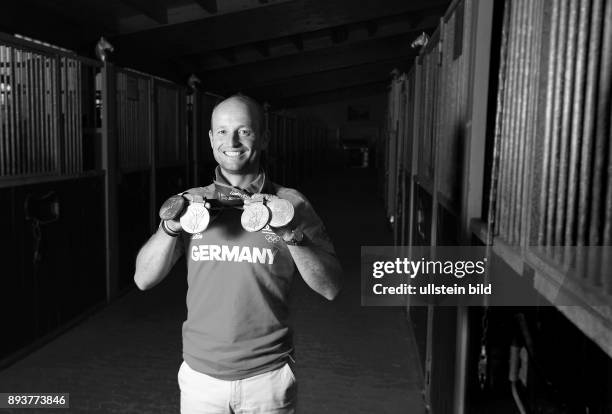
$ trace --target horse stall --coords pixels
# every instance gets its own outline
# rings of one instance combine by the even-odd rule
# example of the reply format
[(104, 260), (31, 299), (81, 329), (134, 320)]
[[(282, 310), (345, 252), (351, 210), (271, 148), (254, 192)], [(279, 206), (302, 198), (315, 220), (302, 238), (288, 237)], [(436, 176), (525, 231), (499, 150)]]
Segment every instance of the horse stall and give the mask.
[[(430, 412), (485, 412), (524, 409), (530, 412), (607, 412), (612, 403), (608, 394), (612, 369), (611, 314), (597, 304), (609, 304), (612, 293), (609, 247), (612, 243), (612, 189), (610, 175), (610, 103), (612, 32), (612, 3), (599, 0), (502, 2), (494, 4), (477, 0), (454, 0), (408, 75), (396, 74), (389, 93), (388, 122), (386, 129), (386, 203), (388, 216), (393, 218), (397, 245), (486, 245), (491, 258), (491, 275), (502, 274), (515, 290), (517, 304), (510, 307), (496, 306), (443, 308), (409, 306), (408, 313), (414, 329), (423, 373), (425, 402)], [(409, 169), (409, 188), (402, 186), (402, 169)], [(536, 298), (528, 307), (519, 305), (524, 297)], [(521, 363), (510, 357), (518, 348), (522, 352)], [(409, 237), (397, 237), (403, 230)], [(565, 332), (562, 339), (554, 332)]]
[(1, 324), (8, 333), (0, 343), (0, 359), (5, 362), (28, 346), (55, 335), (80, 317), (103, 303), (106, 298), (104, 194), (105, 175), (99, 160), (99, 109), (96, 99), (96, 77), (100, 72), (101, 64), (58, 48), (6, 35), (0, 35), (0, 204), (5, 225), (5, 234), (1, 240), (4, 264), (0, 294)]
[(0, 360), (7, 363), (55, 336), (98, 308), (133, 287), (134, 261), (139, 248), (156, 228), (158, 207), (166, 197), (185, 188), (188, 182), (187, 167), (186, 99), (184, 87), (146, 74), (77, 56), (72, 52), (36, 41), (2, 34), (0, 40), (0, 200), (9, 233), (1, 240), (6, 265), (3, 274), (3, 287), (0, 291), (3, 325), (13, 332), (0, 346)]

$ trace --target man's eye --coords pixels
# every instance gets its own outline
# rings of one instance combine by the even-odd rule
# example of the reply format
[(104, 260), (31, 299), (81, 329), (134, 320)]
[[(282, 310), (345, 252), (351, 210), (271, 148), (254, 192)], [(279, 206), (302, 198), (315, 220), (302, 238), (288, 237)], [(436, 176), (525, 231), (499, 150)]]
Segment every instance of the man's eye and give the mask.
[(218, 129), (217, 134), (224, 134), (227, 132), (224, 130), (219, 130)]
[(250, 135), (251, 133), (251, 131), (247, 129), (241, 129), (239, 132), (241, 135), (246, 136)]

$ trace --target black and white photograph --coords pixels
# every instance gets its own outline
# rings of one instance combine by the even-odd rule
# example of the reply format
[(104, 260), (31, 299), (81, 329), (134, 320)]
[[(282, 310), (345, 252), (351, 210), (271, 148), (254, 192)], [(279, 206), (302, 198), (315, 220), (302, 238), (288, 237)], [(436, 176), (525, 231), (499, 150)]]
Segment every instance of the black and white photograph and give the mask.
[(612, 414), (612, 0), (6, 0), (0, 9), (0, 348), (0, 413), (192, 414)]

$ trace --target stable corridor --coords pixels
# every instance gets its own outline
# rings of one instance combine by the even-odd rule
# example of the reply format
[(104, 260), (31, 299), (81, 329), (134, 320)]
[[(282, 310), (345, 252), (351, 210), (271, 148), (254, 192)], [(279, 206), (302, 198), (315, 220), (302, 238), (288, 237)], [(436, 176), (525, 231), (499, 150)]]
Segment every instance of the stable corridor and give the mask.
[[(420, 371), (415, 342), (403, 308), (367, 308), (360, 305), (359, 257), (361, 245), (392, 245), (392, 235), (387, 226), (374, 172), (363, 169), (345, 169), (311, 181), (299, 188), (309, 199), (326, 224), (346, 272), (344, 289), (335, 301), (329, 302), (312, 292), (299, 277), (295, 280), (292, 310), (295, 338), (299, 395), (299, 412), (307, 414), (340, 413), (401, 413), (420, 414), (425, 412), (421, 392)], [(179, 392), (176, 376), (181, 360), (181, 324), (186, 316), (185, 299), (186, 281), (182, 261), (160, 285), (147, 292), (133, 290), (42, 348), (0, 372), (0, 389), (4, 391), (70, 392), (71, 413), (179, 413)], [(69, 412), (51, 409), (44, 412)]]

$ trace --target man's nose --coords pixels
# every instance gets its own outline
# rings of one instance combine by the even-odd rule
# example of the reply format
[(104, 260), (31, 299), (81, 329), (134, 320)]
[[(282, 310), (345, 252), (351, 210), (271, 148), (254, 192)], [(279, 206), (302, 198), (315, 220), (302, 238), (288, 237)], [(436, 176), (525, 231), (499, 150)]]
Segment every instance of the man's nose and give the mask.
[(240, 142), (240, 139), (238, 131), (235, 131), (230, 134), (228, 134), (228, 136), (229, 144), (233, 147), (239, 146)]

